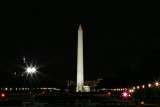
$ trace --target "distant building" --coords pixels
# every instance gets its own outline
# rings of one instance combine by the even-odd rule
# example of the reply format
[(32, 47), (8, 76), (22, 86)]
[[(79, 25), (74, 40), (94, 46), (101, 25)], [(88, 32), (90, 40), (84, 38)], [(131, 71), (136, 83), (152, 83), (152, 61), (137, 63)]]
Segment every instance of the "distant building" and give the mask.
[[(90, 90), (91, 92), (95, 92), (97, 86), (98, 87), (98, 85), (101, 83), (102, 80), (102, 78), (98, 78), (97, 80), (93, 80), (92, 82), (91, 80), (86, 80), (86, 81), (84, 81), (84, 92), (86, 92), (86, 91), (88, 92), (88, 90)], [(76, 86), (76, 81), (73, 81), (73, 80), (69, 80), (66, 82), (66, 90), (68, 90), (69, 91), (69, 88), (71, 90), (75, 89)], [(89, 89), (90, 88), (90, 89)]]

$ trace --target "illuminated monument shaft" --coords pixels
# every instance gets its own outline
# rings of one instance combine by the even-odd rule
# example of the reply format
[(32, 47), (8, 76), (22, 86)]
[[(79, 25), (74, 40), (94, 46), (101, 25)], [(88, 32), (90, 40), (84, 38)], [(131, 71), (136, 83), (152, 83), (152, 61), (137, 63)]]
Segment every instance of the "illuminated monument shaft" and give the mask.
[(78, 43), (77, 58), (77, 85), (76, 92), (83, 92), (84, 79), (83, 75), (84, 77), (83, 72), (83, 31), (81, 26), (80, 24), (78, 31)]

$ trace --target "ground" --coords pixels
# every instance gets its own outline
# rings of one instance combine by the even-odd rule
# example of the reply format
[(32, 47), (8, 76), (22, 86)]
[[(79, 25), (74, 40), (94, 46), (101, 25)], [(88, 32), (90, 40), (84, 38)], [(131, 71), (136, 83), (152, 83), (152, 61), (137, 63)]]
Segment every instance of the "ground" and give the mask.
[(155, 104), (151, 104), (144, 102), (144, 104), (141, 104), (140, 101), (138, 103), (134, 98), (134, 101), (132, 97), (128, 98), (124, 98), (115, 94), (109, 95), (97, 93), (81, 93), (83, 94), (75, 93), (70, 94), (66, 93), (59, 93), (55, 92), (57, 93), (33, 93), (33, 98), (31, 101), (31, 95), (27, 94), (28, 93), (22, 94), (18, 94), (18, 93), (11, 96), (11, 95), (6, 96), (6, 98), (0, 100), (0, 106), (17, 106), (28, 105), (33, 104), (31, 105), (36, 105), (43, 106), (41, 105), (50, 106), (115, 106), (113, 107), (118, 106), (124, 107), (127, 106), (137, 107), (142, 106), (154, 107), (157, 105)]

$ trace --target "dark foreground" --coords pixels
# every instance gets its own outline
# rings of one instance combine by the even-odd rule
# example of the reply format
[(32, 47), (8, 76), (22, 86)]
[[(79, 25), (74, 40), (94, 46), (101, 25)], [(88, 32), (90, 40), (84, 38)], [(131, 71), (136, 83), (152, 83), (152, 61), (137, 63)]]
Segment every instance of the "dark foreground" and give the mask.
[(136, 100), (131, 97), (132, 98), (124, 98), (120, 96), (113, 95), (109, 95), (109, 96), (105, 94), (90, 93), (80, 94), (75, 93), (71, 94), (63, 93), (58, 93), (46, 94), (36, 93), (38, 94), (33, 94), (33, 96), (29, 95), (31, 94), (26, 94), (8, 95), (5, 99), (1, 99), (0, 102), (0, 106), (56, 106), (54, 107), (63, 106), (78, 106), (76, 107), (82, 106), (86, 106), (95, 107), (93, 106), (102, 107), (140, 107), (144, 106), (147, 107), (160, 107), (160, 105), (158, 106), (158, 102), (157, 104), (150, 104), (145, 102), (141, 104), (141, 101)]

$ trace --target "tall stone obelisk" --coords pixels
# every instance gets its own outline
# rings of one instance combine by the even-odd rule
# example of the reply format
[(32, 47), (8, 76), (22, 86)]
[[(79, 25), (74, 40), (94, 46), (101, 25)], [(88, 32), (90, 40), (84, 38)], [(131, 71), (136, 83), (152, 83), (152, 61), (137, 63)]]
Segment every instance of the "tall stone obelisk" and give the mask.
[(83, 92), (84, 79), (83, 70), (83, 32), (82, 27), (83, 26), (79, 25), (78, 32), (78, 42), (77, 57), (77, 83), (76, 92)]

